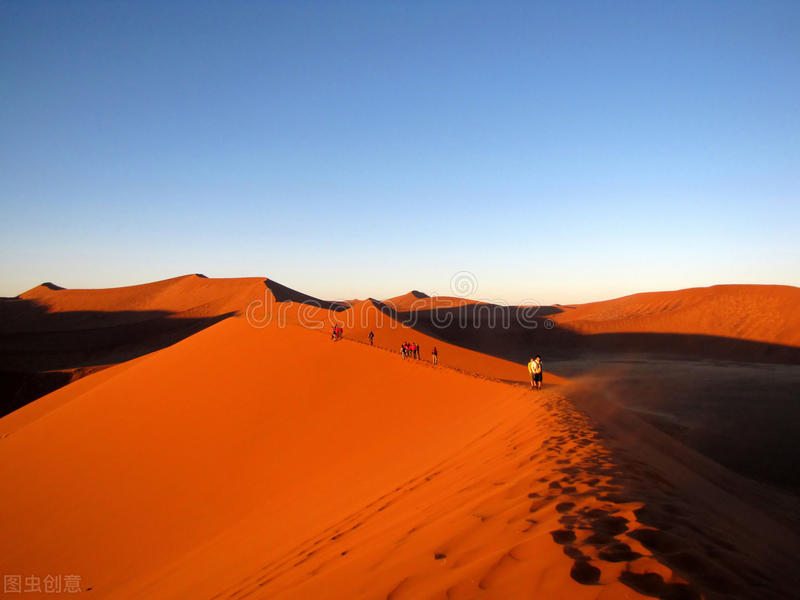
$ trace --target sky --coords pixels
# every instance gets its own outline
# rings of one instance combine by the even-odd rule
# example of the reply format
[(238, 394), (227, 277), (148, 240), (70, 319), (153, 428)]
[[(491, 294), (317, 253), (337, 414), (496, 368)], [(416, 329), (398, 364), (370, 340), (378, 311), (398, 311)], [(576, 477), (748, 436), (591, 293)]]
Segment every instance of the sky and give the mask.
[(800, 2), (203, 2), (0, 2), (0, 296), (14, 296), (46, 280), (70, 288), (127, 286), (194, 272), (213, 277), (264, 276), (319, 297), (338, 299), (394, 296), (413, 289), (501, 302), (585, 302), (640, 292), (729, 283), (800, 284)]

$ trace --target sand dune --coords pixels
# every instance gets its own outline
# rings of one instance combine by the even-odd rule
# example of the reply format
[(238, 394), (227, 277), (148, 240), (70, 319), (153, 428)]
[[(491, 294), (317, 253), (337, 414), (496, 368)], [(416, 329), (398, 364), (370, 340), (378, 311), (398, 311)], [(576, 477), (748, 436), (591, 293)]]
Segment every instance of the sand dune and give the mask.
[[(631, 354), (698, 359), (715, 359), (800, 364), (800, 317), (794, 308), (800, 301), (800, 289), (786, 286), (721, 286), (635, 295), (614, 300), (575, 306), (510, 307), (472, 303), (451, 308), (441, 307), (414, 311), (416, 328), (456, 344), (518, 362), (524, 361), (532, 347), (552, 358), (572, 360), (576, 358)], [(440, 327), (449, 318), (453, 325)]]
[[(530, 316), (518, 307), (501, 307), (453, 297), (429, 297), (417, 291), (383, 301), (369, 300), (349, 303), (320, 300), (264, 278), (210, 279), (194, 274), (143, 285), (97, 290), (68, 290), (48, 282), (13, 298), (0, 301), (0, 355), (6, 370), (39, 371), (113, 364), (173, 343), (225, 317), (246, 312), (252, 302), (264, 302), (294, 323), (302, 316), (321, 328), (335, 321), (346, 324), (355, 334), (396, 321), (442, 343), (447, 343), (518, 363), (524, 362), (532, 352), (540, 351), (557, 358), (574, 358), (581, 354), (617, 354), (631, 352), (686, 356), (800, 363), (800, 317), (795, 309), (800, 301), (800, 289), (784, 286), (725, 286), (643, 294), (585, 305), (541, 307)], [(395, 346), (399, 338), (389, 335)]]
[(705, 335), (800, 347), (800, 313), (796, 310), (800, 303), (800, 288), (774, 285), (719, 285), (703, 288), (694, 288), (676, 291), (637, 294), (617, 299), (580, 305), (559, 307), (562, 311), (550, 317), (558, 324), (579, 332), (588, 334), (622, 332), (636, 332)]
[[(375, 334), (374, 343), (377, 347), (388, 349), (398, 353), (403, 342), (412, 342), (419, 345), (422, 359), (430, 362), (433, 348), (436, 347), (441, 365), (468, 373), (508, 381), (524, 382), (528, 380), (526, 368), (520, 364), (447, 341), (438, 336), (439, 330), (429, 332), (404, 323), (403, 313), (397, 313), (387, 303), (368, 300), (354, 305), (350, 309), (331, 315), (331, 321), (342, 325), (347, 338), (367, 344), (370, 330)], [(547, 384), (560, 384), (564, 382), (564, 378), (552, 373), (547, 374)]]
[(143, 285), (97, 290), (69, 290), (48, 282), (0, 304), (0, 381), (4, 413), (95, 370), (164, 348), (232, 315), (245, 315), (256, 323), (273, 319), (322, 330), (336, 323), (345, 326), (347, 338), (366, 342), (369, 330), (376, 332), (375, 345), (395, 350), (405, 341), (419, 342), (426, 360), (436, 345), (443, 365), (503, 380), (524, 381), (527, 374), (522, 366), (533, 353), (545, 355), (549, 383), (561, 383), (564, 375), (584, 374), (601, 361), (638, 354), (656, 357), (800, 363), (800, 319), (794, 309), (800, 299), (799, 289), (785, 286), (725, 286), (643, 294), (579, 306), (504, 307), (451, 297), (430, 297), (416, 290), (384, 301), (373, 300), (338, 302), (318, 299), (265, 278), (212, 279), (199, 275), (189, 275)]
[(46, 393), (97, 369), (137, 357), (172, 344), (246, 308), (249, 302), (264, 293), (264, 280), (259, 278), (235, 279), (211, 279), (198, 275), (188, 275), (149, 284), (98, 290), (65, 289), (50, 283), (40, 285), (14, 298), (0, 300), (0, 388), (3, 392), (0, 414), (4, 414)]
[[(250, 278), (214, 279), (194, 274), (141, 285), (102, 289), (67, 289), (45, 284), (36, 287), (20, 295), (20, 299), (34, 302), (51, 313), (102, 312), (123, 316), (118, 318), (129, 318), (133, 315), (150, 311), (164, 311), (176, 316), (188, 312), (202, 316), (210, 316), (243, 309), (252, 298), (258, 296), (264, 286), (264, 278)], [(66, 326), (79, 327), (80, 323), (67, 323)]]
[(462, 306), (466, 306), (478, 303), (477, 301), (467, 298), (447, 296), (429, 296), (423, 292), (417, 290), (413, 290), (405, 294), (380, 301), (379, 303), (395, 311), (402, 313), (410, 311), (418, 311), (429, 310), (437, 308), (450, 308)]
[[(0, 475), (4, 488), (0, 554), (4, 573), (80, 574), (83, 588), (102, 598), (721, 598), (790, 598), (799, 587), (793, 556), (800, 544), (797, 499), (737, 475), (650, 426), (614, 395), (634, 396), (646, 386), (615, 387), (589, 373), (592, 362), (614, 354), (607, 349), (569, 371), (572, 382), (547, 371), (545, 392), (529, 392), (523, 364), (505, 359), (504, 342), (529, 354), (553, 333), (556, 341), (589, 338), (598, 332), (648, 333), (647, 322), (656, 334), (734, 336), (759, 344), (793, 344), (795, 288), (777, 289), (774, 298), (762, 286), (734, 286), (645, 295), (575, 307), (546, 307), (535, 318), (558, 323), (553, 330), (499, 332), (494, 340), (484, 327), (432, 327), (438, 308), (468, 315), (482, 304), (469, 302), (453, 307), (444, 299), (413, 293), (388, 301), (325, 302), (262, 278), (222, 280), (188, 276), (145, 285), (107, 290), (62, 290), (50, 283), (2, 304), (4, 356), (48, 356), (70, 356), (69, 338), (93, 345), (111, 330), (106, 356), (123, 361), (85, 376), (0, 419)], [(168, 344), (153, 344), (160, 327), (178, 318), (201, 319)], [(424, 360), (402, 360), (396, 350), (404, 340), (421, 343)], [(345, 340), (331, 343), (327, 331), (334, 322), (345, 326)], [(440, 367), (427, 362), (434, 343), (440, 351)], [(746, 305), (763, 308), (729, 322)], [(376, 332), (375, 347), (366, 345), (369, 330)]]
[[(623, 434), (601, 431), (612, 419), (590, 419), (572, 408), (569, 387), (539, 394), (514, 386), (402, 359), (391, 353), (345, 340), (334, 344), (323, 334), (296, 326), (253, 328), (241, 317), (223, 321), (170, 347), (88, 376), (0, 420), (4, 524), (0, 547), (5, 572), (75, 573), (101, 598), (367, 598), (472, 597), (631, 598), (653, 595), (688, 598), (746, 589), (745, 597), (782, 597), (787, 557), (752, 554), (753, 526), (740, 523), (734, 532), (714, 528), (710, 543), (721, 555), (710, 559), (696, 540), (675, 537), (670, 528), (703, 521), (713, 511), (723, 523), (747, 510), (750, 522), (782, 532), (777, 548), (798, 541), (755, 508), (718, 491), (718, 504), (697, 503), (682, 471), (668, 465), (657, 471), (641, 461), (645, 447), (660, 460), (682, 460), (682, 449), (653, 447), (643, 422), (626, 423)], [(653, 486), (667, 496), (653, 502)], [(740, 573), (738, 560), (751, 566)]]
[[(558, 393), (542, 394), (536, 403), (528, 390), (411, 362), (356, 343), (330, 343), (324, 336), (298, 327), (254, 329), (242, 319), (227, 320), (168, 348), (88, 377), (43, 399), (51, 410), (37, 410), (38, 401), (1, 420), (5, 522), (0, 550), (6, 572), (77, 572), (99, 597), (241, 597), (247, 590), (259, 597), (418, 597), (450, 591), (450, 597), (472, 597), (483, 589), (496, 598), (523, 591), (561, 598), (636, 596), (619, 579), (622, 573), (657, 573), (676, 590), (683, 580), (655, 560), (641, 544), (620, 534), (634, 527), (636, 502), (614, 504), (599, 498), (613, 489), (613, 461), (588, 421), (566, 407)], [(597, 549), (576, 526), (583, 522), (606, 540)], [(598, 556), (608, 545), (608, 551), (645, 557), (628, 563)], [(575, 578), (601, 582), (602, 586), (584, 586)]]

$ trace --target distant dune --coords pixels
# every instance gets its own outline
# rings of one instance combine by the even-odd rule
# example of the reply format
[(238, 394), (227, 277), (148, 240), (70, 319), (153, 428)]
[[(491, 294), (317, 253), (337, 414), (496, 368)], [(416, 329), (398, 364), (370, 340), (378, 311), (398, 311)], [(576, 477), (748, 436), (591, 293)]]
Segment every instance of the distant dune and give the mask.
[(710, 336), (796, 347), (800, 346), (800, 288), (788, 286), (766, 285), (719, 285), (703, 288), (694, 288), (676, 291), (635, 294), (617, 299), (574, 306), (562, 306), (560, 312), (552, 317), (557, 324), (584, 334), (622, 333), (654, 333)]
[(244, 309), (264, 289), (264, 280), (259, 278), (237, 279), (210, 279), (197, 275), (189, 275), (143, 285), (95, 290), (68, 290), (49, 283), (40, 285), (14, 298), (0, 300), (0, 385), (3, 414), (79, 377), (111, 364), (116, 364), (170, 345)]
[[(196, 273), (147, 284), (105, 289), (67, 289), (51, 284), (43, 284), (21, 294), (18, 298), (34, 303), (52, 313), (56, 312), (63, 313), (100, 312), (117, 314), (117, 319), (132, 316), (128, 313), (154, 311), (167, 312), (174, 316), (189, 312), (198, 316), (213, 316), (244, 308), (250, 300), (258, 294), (264, 286), (264, 278), (211, 279)], [(76, 328), (81, 325), (76, 319), (72, 326)]]
[[(0, 303), (3, 362), (17, 373), (43, 376), (55, 369), (85, 369), (80, 378), (0, 418), (0, 479), (3, 483), (0, 547), (4, 573), (80, 574), (82, 588), (101, 598), (452, 598), (791, 598), (800, 586), (794, 556), (800, 544), (800, 504), (796, 496), (740, 476), (645, 422), (644, 405), (627, 408), (628, 398), (654, 391), (630, 375), (621, 388), (611, 380), (638, 361), (657, 370), (675, 348), (691, 347), (694, 364), (713, 365), (721, 346), (694, 344), (694, 336), (771, 349), (735, 357), (754, 370), (798, 367), (746, 361), (792, 358), (797, 349), (796, 287), (730, 286), (647, 294), (573, 307), (543, 307), (523, 326), (486, 328), (491, 305), (414, 293), (383, 301), (325, 302), (263, 278), (217, 280), (192, 275), (144, 285), (104, 290), (66, 290), (46, 284)], [(537, 351), (545, 356), (545, 391), (529, 391), (524, 360)], [(422, 360), (402, 359), (397, 351), (404, 340), (421, 344)], [(333, 323), (345, 327), (342, 342), (328, 339)], [(575, 358), (549, 361), (548, 348)], [(432, 346), (439, 348), (441, 365), (430, 364)], [(736, 438), (724, 438), (729, 451), (737, 448)], [(778, 410), (775, 401), (760, 410)]]
[(93, 290), (69, 290), (48, 282), (0, 303), (0, 385), (5, 413), (86, 373), (166, 347), (227, 317), (244, 314), (254, 302), (294, 323), (309, 321), (321, 329), (335, 322), (345, 325), (350, 338), (366, 342), (368, 331), (377, 329), (376, 345), (397, 349), (403, 341), (417, 341), (427, 353), (437, 344), (442, 360), (451, 367), (504, 379), (524, 381), (526, 373), (520, 366), (535, 352), (557, 361), (637, 354), (683, 358), (699, 358), (800, 364), (800, 289), (786, 286), (737, 285), (640, 294), (607, 301), (574, 306), (516, 307), (496, 306), (458, 297), (430, 297), (418, 290), (382, 301), (373, 300), (342, 302), (321, 300), (265, 278), (211, 279), (201, 275), (188, 275), (143, 285)]

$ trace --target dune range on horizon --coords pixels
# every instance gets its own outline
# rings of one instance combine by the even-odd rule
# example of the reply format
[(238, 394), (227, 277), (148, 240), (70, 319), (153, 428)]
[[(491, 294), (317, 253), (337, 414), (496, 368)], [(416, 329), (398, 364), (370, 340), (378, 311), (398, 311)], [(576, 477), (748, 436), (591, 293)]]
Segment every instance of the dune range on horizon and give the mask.
[[(536, 312), (414, 292), (386, 300), (322, 301), (265, 278), (217, 279), (189, 275), (144, 285), (96, 290), (69, 290), (47, 283), (0, 303), (0, 332), (5, 416), (0, 421), (3, 573), (78, 573), (83, 590), (102, 598), (712, 598), (790, 598), (800, 587), (794, 552), (800, 545), (800, 507), (791, 429), (779, 428), (798, 414), (792, 403), (800, 358), (800, 289), (787, 286), (730, 285), (637, 295), (582, 305), (540, 307)], [(731, 396), (730, 380), (741, 389), (763, 389), (763, 402), (724, 413), (718, 403)], [(533, 352), (545, 357), (545, 390), (529, 391), (524, 363)], [(421, 344), (423, 360), (403, 360), (398, 346), (408, 340)], [(742, 433), (754, 417), (747, 410), (770, 413), (757, 432)], [(333, 343), (328, 336), (332, 323), (344, 326), (344, 340)], [(432, 346), (438, 347), (441, 365), (429, 364)], [(677, 379), (696, 390), (676, 392)], [(675, 399), (691, 397), (691, 410)]]

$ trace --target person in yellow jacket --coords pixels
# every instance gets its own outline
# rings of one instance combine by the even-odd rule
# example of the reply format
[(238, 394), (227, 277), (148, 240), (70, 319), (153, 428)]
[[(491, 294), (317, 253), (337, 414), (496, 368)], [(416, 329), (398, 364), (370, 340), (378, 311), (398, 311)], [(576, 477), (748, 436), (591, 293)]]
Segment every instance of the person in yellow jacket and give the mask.
[(527, 366), (529, 372), (531, 385), (531, 389), (541, 390), (542, 384), (542, 370), (543, 372), (541, 358), (538, 354), (535, 358), (531, 358)]

